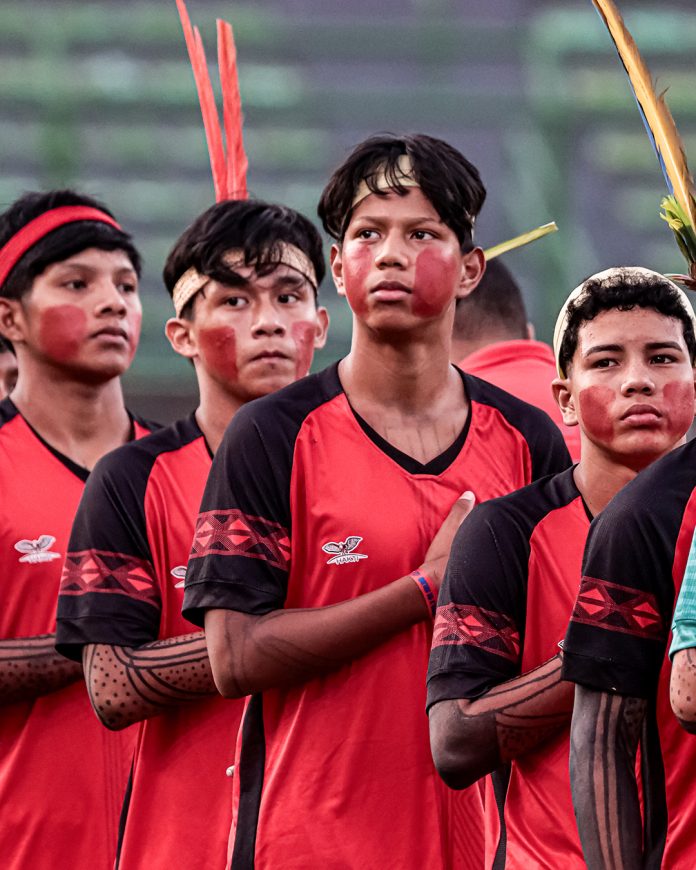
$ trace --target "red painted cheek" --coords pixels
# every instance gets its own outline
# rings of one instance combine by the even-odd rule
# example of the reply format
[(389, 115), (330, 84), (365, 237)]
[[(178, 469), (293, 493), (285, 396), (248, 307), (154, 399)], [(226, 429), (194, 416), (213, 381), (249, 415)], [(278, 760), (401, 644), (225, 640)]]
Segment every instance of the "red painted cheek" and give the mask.
[(77, 306), (65, 304), (52, 307), (42, 311), (39, 332), (39, 340), (41, 348), (47, 355), (59, 361), (69, 361), (78, 356), (87, 334), (87, 317), (84, 311)]
[(314, 340), (316, 332), (316, 325), (310, 322), (296, 322), (291, 329), (291, 335), (295, 345), (296, 350), (295, 365), (295, 374), (297, 379), (301, 378), (308, 374), (312, 361), (314, 349)]
[(678, 438), (685, 434), (693, 422), (696, 405), (693, 382), (674, 381), (664, 385), (665, 414), (668, 432)]
[(375, 258), (368, 247), (362, 246), (357, 246), (350, 251), (350, 257), (343, 260), (343, 274), (346, 296), (351, 308), (356, 314), (363, 315), (368, 311), (367, 298), (368, 294), (367, 287), (368, 278)]
[(580, 391), (578, 398), (580, 414), (585, 431), (594, 440), (605, 442), (611, 441), (614, 430), (614, 426), (610, 411), (611, 406), (615, 398), (614, 391), (607, 387), (593, 386)]
[(235, 329), (226, 326), (202, 329), (199, 334), (199, 339), (203, 358), (206, 366), (212, 373), (231, 381), (236, 381), (238, 377)]
[(424, 250), (417, 256), (413, 294), (413, 312), (420, 316), (429, 317), (441, 314), (447, 307), (453, 298), (454, 290), (458, 284), (461, 267), (461, 258), (435, 250)]

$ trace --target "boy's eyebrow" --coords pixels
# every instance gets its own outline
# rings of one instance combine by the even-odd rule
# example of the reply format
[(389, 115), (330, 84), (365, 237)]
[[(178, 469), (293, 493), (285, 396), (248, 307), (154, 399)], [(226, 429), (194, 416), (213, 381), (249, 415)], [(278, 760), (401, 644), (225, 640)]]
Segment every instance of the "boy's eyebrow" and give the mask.
[[(595, 353), (602, 352), (620, 352), (624, 350), (624, 346), (619, 344), (606, 344), (602, 345), (597, 345), (590, 348), (583, 353), (583, 357), (587, 357)], [(678, 342), (666, 340), (664, 341), (659, 341), (646, 343), (645, 346), (648, 350), (657, 350), (665, 348), (675, 349), (680, 351), (684, 350)]]
[[(424, 215), (420, 216), (410, 217), (403, 220), (404, 223), (419, 223), (430, 222), (440, 224), (444, 223), (441, 219), (433, 216)], [(387, 215), (377, 215), (373, 216), (368, 214), (363, 214), (358, 216), (353, 220), (357, 223), (363, 221), (367, 221), (375, 223), (384, 221), (390, 219), (391, 216)]]

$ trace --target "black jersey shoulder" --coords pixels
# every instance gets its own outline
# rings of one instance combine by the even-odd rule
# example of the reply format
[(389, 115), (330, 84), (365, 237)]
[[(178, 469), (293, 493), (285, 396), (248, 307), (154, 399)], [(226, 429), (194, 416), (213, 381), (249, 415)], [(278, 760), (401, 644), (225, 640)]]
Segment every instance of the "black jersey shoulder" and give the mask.
[(148, 431), (153, 433), (163, 428), (170, 428), (168, 427), (164, 427), (161, 423), (149, 420), (129, 410), (127, 411), (132, 421)]
[(0, 403), (0, 428), (8, 423), (20, 413), (10, 398), (4, 398)]

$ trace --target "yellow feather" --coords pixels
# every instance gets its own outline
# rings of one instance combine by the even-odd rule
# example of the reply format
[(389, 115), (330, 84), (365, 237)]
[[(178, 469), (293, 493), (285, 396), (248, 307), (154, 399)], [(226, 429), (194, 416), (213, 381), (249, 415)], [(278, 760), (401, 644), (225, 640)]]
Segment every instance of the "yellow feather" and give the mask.
[(613, 0), (592, 0), (607, 27), (628, 75), (635, 94), (655, 141), (656, 147), (664, 163), (665, 170), (673, 188), (673, 195), (689, 218), (692, 227), (696, 227), (696, 211), (692, 197), (693, 191), (693, 181), (687, 165), (684, 147), (671, 114), (664, 98), (664, 93), (656, 95), (651, 75)]
[(483, 251), (486, 260), (491, 260), (511, 250), (521, 247), (534, 241), (550, 233), (556, 232), (558, 228), (555, 222), (550, 222), (534, 230), (525, 233)]

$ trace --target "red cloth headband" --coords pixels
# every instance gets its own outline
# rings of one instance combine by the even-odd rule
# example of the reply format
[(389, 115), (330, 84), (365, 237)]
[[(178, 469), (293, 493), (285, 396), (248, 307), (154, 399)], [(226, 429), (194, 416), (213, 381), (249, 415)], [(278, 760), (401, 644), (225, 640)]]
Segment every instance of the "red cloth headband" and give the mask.
[(105, 212), (93, 207), (77, 205), (78, 206), (62, 206), (45, 212), (22, 227), (0, 250), (0, 288), (4, 283), (10, 272), (25, 253), (52, 231), (67, 224), (82, 221), (93, 221), (105, 223), (121, 231), (120, 225)]

